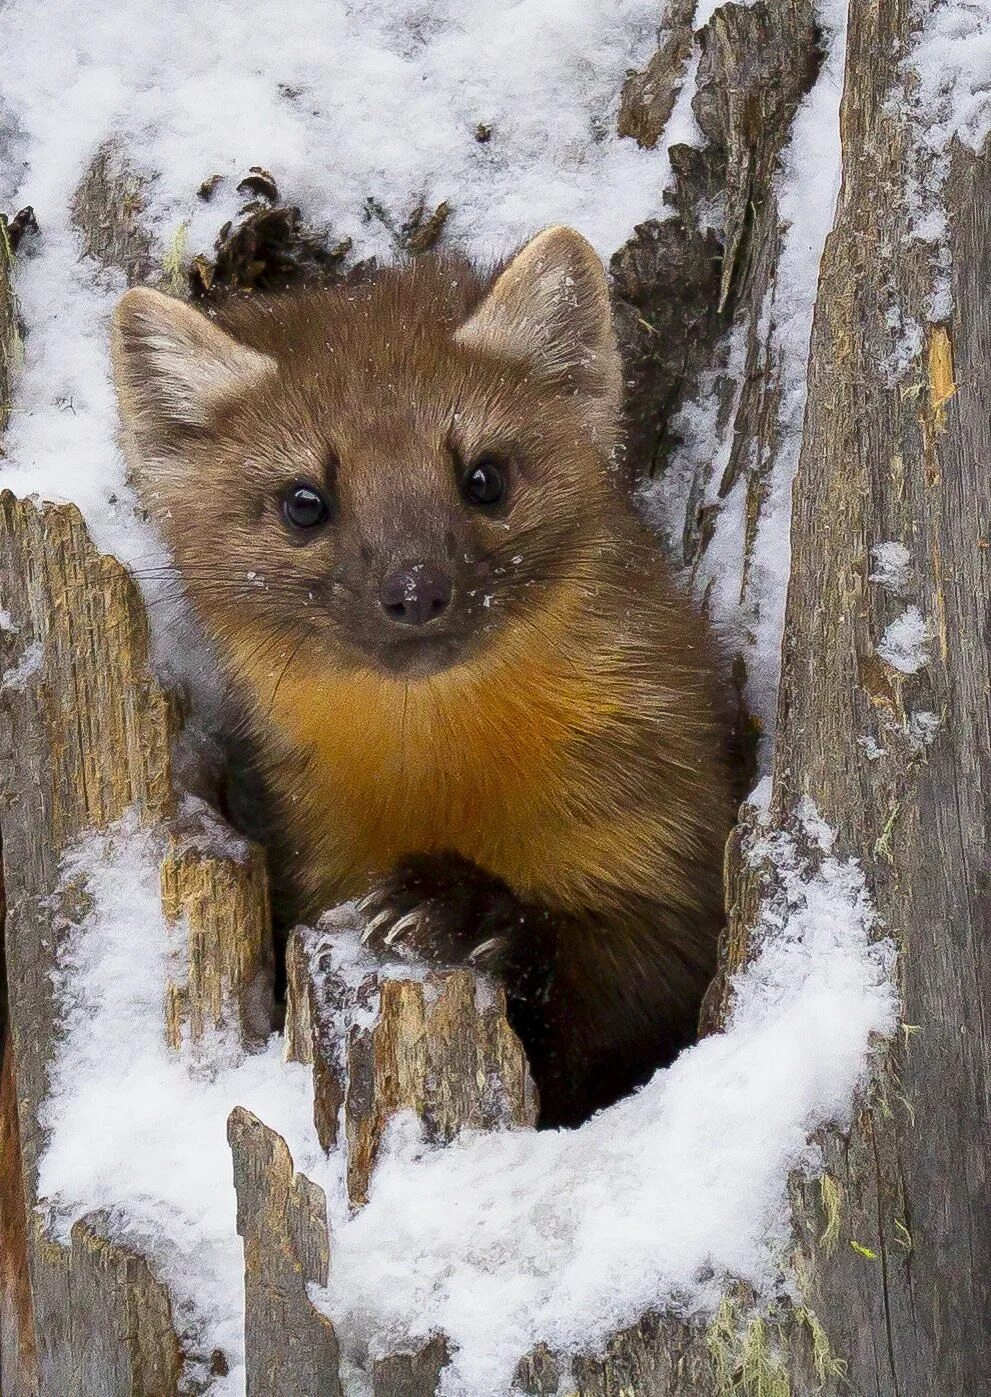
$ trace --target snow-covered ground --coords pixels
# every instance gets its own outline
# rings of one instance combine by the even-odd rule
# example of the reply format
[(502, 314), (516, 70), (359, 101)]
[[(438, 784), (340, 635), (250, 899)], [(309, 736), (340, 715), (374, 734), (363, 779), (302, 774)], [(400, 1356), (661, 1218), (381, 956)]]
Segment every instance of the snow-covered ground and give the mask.
[[(765, 1296), (779, 1287), (790, 1170), (817, 1166), (810, 1133), (844, 1114), (868, 1067), (871, 1035), (891, 1031), (895, 1013), (886, 957), (859, 869), (830, 857), (830, 835), (807, 810), (811, 858), (772, 832), (755, 855), (774, 870), (762, 914), (763, 951), (741, 978), (728, 1031), (693, 1048), (639, 1093), (572, 1133), (510, 1133), (432, 1150), (401, 1122), (364, 1210), (350, 1217), (343, 1201), (340, 1158), (323, 1158), (311, 1127), (308, 1073), (282, 1061), (278, 1043), (208, 1078), (167, 1053), (161, 1034), (163, 985), (181, 941), (161, 916), (154, 835), (127, 829), (84, 841), (65, 870), (88, 875), (94, 906), (67, 939), (57, 983), (68, 1022), (45, 1119), (51, 1133), (40, 1180), (59, 1232), (85, 1209), (107, 1208), (115, 1231), (143, 1246), (172, 1289), (178, 1317), (199, 1353), (224, 1348), (233, 1370), (211, 1384), (214, 1397), (240, 1395), (241, 1261), (225, 1127), (229, 1108), (244, 1104), (287, 1138), (297, 1166), (327, 1189), (334, 1237), (331, 1287), (315, 1300), (334, 1316), (348, 1362), (439, 1328), (455, 1347), (444, 1390), (462, 1397), (503, 1397), (518, 1357), (536, 1341), (583, 1349), (658, 1303), (708, 1315), (727, 1276), (743, 1277)], [(116, 138), (138, 168), (155, 173), (145, 217), (164, 250), (185, 225), (189, 255), (208, 250), (219, 225), (236, 208), (232, 186), (250, 163), (267, 166), (310, 222), (352, 237), (359, 255), (391, 251), (384, 224), (362, 217), (369, 197), (401, 219), (419, 202), (451, 201), (450, 235), (479, 257), (503, 251), (546, 223), (572, 222), (608, 255), (644, 217), (659, 215), (668, 159), (612, 135), (624, 72), (645, 62), (656, 44), (657, 0), (529, 0), (525, 3), (311, 0), (287, 7), (181, 0), (46, 7), (7, 0), (0, 122), (0, 206), (33, 205), (44, 233), (17, 273), (27, 335), (0, 484), (79, 503), (98, 544), (131, 562), (162, 547), (139, 518), (116, 445), (105, 327), (121, 283), (79, 258), (69, 210), (78, 175), (104, 140)], [(788, 224), (774, 315), (774, 350), (784, 361), (783, 440), (756, 555), (758, 613), (734, 617), (742, 542), (741, 510), (724, 509), (713, 559), (724, 624), (751, 631), (756, 704), (772, 713), (788, 560), (788, 505), (805, 404), (805, 368), (818, 267), (839, 184), (838, 114), (845, 18), (843, 0), (821, 0), (829, 58), (799, 113), (779, 181), (780, 210)], [(686, 440), (719, 477), (719, 444), (702, 401), (686, 411)], [(666, 138), (693, 140), (691, 67)], [(217, 172), (228, 178), (209, 206), (194, 197), (199, 181)], [(900, 632), (891, 643), (910, 658), (916, 641)]]

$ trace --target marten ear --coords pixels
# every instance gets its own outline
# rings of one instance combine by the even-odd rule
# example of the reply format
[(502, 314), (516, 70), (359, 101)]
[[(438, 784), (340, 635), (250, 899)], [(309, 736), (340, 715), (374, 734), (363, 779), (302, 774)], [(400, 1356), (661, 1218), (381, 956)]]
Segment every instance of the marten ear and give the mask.
[(602, 262), (588, 241), (573, 229), (555, 225), (533, 238), (500, 273), (476, 312), (455, 334), (456, 342), (529, 364), (537, 372), (575, 387), (593, 407), (603, 426), (616, 414), (621, 390), (620, 363), (611, 318), (608, 287)]
[(182, 302), (146, 287), (129, 290), (116, 307), (112, 333), (112, 359), (124, 420), (140, 445), (149, 444), (173, 427), (204, 427), (220, 404), (276, 371), (276, 361), (237, 342), (201, 313)]

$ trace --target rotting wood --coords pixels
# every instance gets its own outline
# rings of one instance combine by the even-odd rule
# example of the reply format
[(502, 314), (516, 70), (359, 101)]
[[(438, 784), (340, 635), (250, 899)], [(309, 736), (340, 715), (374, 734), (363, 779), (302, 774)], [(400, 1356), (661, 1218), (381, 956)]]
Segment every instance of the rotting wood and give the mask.
[[(10, 1003), (2, 1046), (17, 1117), (4, 1122), (2, 1171), (20, 1168), (20, 1190), (5, 1189), (25, 1210), (27, 1256), (14, 1257), (14, 1265), (30, 1275), (30, 1290), (19, 1308), (20, 1325), (0, 1331), (0, 1366), (5, 1397), (168, 1397), (177, 1390), (180, 1360), (167, 1293), (136, 1253), (101, 1236), (99, 1218), (80, 1221), (68, 1249), (46, 1237), (36, 1205), (38, 1163), (45, 1141), (40, 1112), (58, 1037), (52, 978), (60, 921), (71, 921), (85, 906), (85, 887), (61, 889), (61, 856), (90, 830), (104, 829), (133, 809), (143, 824), (164, 833), (175, 826), (170, 750), (176, 731), (177, 706), (152, 675), (145, 610), (126, 568), (95, 550), (74, 506), (38, 506), (0, 495), (0, 602), (5, 614), (0, 636), (0, 815), (7, 908), (3, 934)], [(256, 853), (240, 868), (207, 858), (184, 858), (175, 847), (171, 881), (177, 902), (195, 900), (196, 883), (229, 899), (226, 911), (204, 909), (200, 950), (210, 938), (212, 958), (193, 963), (187, 1002), (192, 1020), (239, 1021), (245, 1044), (264, 1037), (264, 973), (267, 900)], [(102, 152), (80, 189), (75, 208), (87, 252), (105, 267), (123, 267), (130, 280), (146, 274), (149, 241), (138, 228), (139, 184), (109, 152)], [(0, 404), (6, 405), (21, 346), (6, 241), (0, 247)]]
[(331, 1039), (325, 1013), (317, 992), (308, 934), (299, 927), (290, 935), (286, 950), (286, 1002), (284, 1055), (287, 1061), (296, 1061), (311, 1066), (313, 1077), (314, 1107), (314, 1124), (320, 1144), (326, 1150), (336, 1147), (338, 1140), (340, 1114), (344, 1101), (344, 1075), (339, 1047)]
[(617, 121), (617, 132), (622, 137), (633, 137), (642, 148), (654, 149), (661, 137), (672, 113), (693, 46), (693, 20), (696, 7), (695, 0), (672, 0), (665, 15), (665, 27), (658, 48), (642, 71), (630, 74), (623, 87)]
[(106, 269), (123, 273), (129, 285), (149, 280), (155, 270), (154, 241), (141, 222), (140, 216), (145, 206), (144, 181), (128, 164), (120, 148), (112, 142), (98, 150), (73, 199), (73, 220), (81, 236), (84, 254)]
[[(759, 528), (773, 502), (769, 485), (774, 471), (790, 450), (797, 427), (781, 415), (786, 362), (775, 346), (778, 271), (783, 237), (775, 181), (798, 105), (815, 80), (822, 57), (812, 0), (760, 0), (752, 6), (729, 4), (719, 7), (695, 37), (698, 63), (692, 109), (705, 141), (701, 148), (678, 144), (669, 149), (672, 177), (664, 215), (644, 222), (610, 261), (615, 315), (623, 355), (628, 407), (626, 466), (632, 481), (660, 477), (677, 466), (679, 502), (667, 542), (675, 561), (685, 564), (708, 607), (707, 558), (723, 509), (740, 509), (738, 482), (743, 482), (744, 537), (739, 600), (741, 616), (758, 618), (758, 597), (751, 568)], [(716, 408), (710, 459), (682, 460), (678, 412), (701, 398)], [(734, 674), (744, 755), (749, 758), (759, 730), (743, 699), (747, 675), (743, 648), (735, 656)], [(640, 88), (650, 89), (650, 65), (626, 87), (635, 113), (645, 100)], [(631, 133), (649, 147), (650, 111), (643, 116), (648, 136), (631, 118), (624, 118)], [(677, 41), (676, 24), (663, 41), (656, 61), (665, 69), (667, 48)]]
[[(895, 298), (902, 316), (922, 320), (931, 279), (927, 250), (903, 240), (906, 133), (887, 104), (909, 36), (907, 16), (854, 1), (844, 124), (847, 171), (839, 225), (828, 246), (814, 347), (806, 447), (796, 488), (795, 571), (790, 600), (774, 808), (782, 820), (798, 795), (809, 794), (841, 832), (841, 850), (861, 857), (886, 923), (905, 940), (906, 1038), (846, 1140), (826, 1140), (832, 1203), (819, 1185), (795, 1188), (800, 1267), (807, 1305), (857, 1392), (976, 1394), (987, 1370), (988, 1276), (962, 1249), (986, 1255), (988, 1219), (974, 1142), (986, 1128), (987, 1039), (972, 1027), (988, 990), (977, 907), (967, 897), (987, 868), (987, 658), (981, 627), (988, 611), (988, 335), (981, 269), (988, 264), (988, 159), (959, 151), (948, 188), (955, 250), (955, 317), (929, 333), (927, 352), (906, 383), (886, 383), (879, 368), (892, 349), (886, 314)], [(725, 257), (702, 269), (680, 322), (653, 318), (650, 298), (664, 300), (663, 267), (690, 272), (714, 246), (700, 235), (675, 258), (657, 224), (620, 257), (634, 266), (638, 291), (626, 304), (645, 319), (648, 338), (675, 341), (699, 328), (708, 336), (706, 354), (645, 375), (640, 391), (655, 395), (644, 437), (644, 460), (663, 465), (665, 424), (733, 315), (749, 315), (746, 381), (734, 418), (738, 448), (725, 478), (725, 495), (748, 466), (753, 443), (774, 443), (778, 387), (754, 314), (772, 281), (779, 235), (768, 183), (780, 141), (761, 160), (729, 139), (738, 157)], [(5, 855), (12, 879), (17, 994), (23, 997), (18, 1088), (32, 1086), (31, 1034), (38, 1036), (42, 1067), (52, 1028), (42, 927), (31, 928), (26, 886), (32, 867), (54, 872), (62, 843), (44, 837), (64, 791), (36, 792), (23, 782), (3, 812)], [(645, 1321), (613, 1342), (606, 1357), (578, 1361), (581, 1394), (709, 1392), (711, 1347), (701, 1332)], [(930, 663), (908, 679), (885, 670), (875, 644), (903, 602), (870, 582), (869, 547), (888, 538), (904, 540), (914, 552), (913, 594), (933, 628)], [(43, 1334), (47, 1393), (73, 1391), (52, 1376), (71, 1310), (63, 1250), (37, 1236), (34, 1273), (50, 1271)], [(835, 1366), (816, 1372), (813, 1326), (787, 1315), (773, 1333), (788, 1390), (800, 1394), (840, 1388)], [(769, 43), (764, 23), (777, 7), (760, 5), (751, 19), (722, 13), (706, 51), (738, 59), (742, 43)], [(749, 954), (754, 889), (741, 878), (742, 837), (729, 855), (738, 933), (727, 942), (727, 973)], [(165, 1329), (160, 1296), (153, 1296), (148, 1324), (154, 1337), (126, 1357), (128, 1391), (147, 1390)], [(712, 82), (734, 85), (713, 115), (743, 111), (740, 71), (712, 59)], [(102, 811), (118, 801), (117, 783), (83, 762), (79, 777)], [(679, 151), (673, 163), (702, 193), (714, 189), (704, 154)], [(695, 561), (712, 535), (712, 517), (686, 519), (685, 554)], [(546, 1391), (557, 1360), (547, 1353), (527, 1359), (532, 1392)], [(58, 735), (67, 743), (100, 741), (85, 688), (77, 706), (85, 732)], [(26, 774), (7, 716), (0, 737), (0, 765)], [(920, 744), (911, 718), (930, 711), (942, 723), (931, 745)], [(109, 566), (93, 578), (96, 618), (117, 576)], [(77, 528), (67, 511), (49, 539), (58, 567), (65, 565), (60, 531)], [(751, 524), (763, 508), (759, 473), (747, 480)], [(415, 1359), (397, 1355), (385, 1374), (414, 1372)], [(264, 1164), (285, 1179), (285, 1161), (271, 1145)], [(794, 53), (812, 62), (808, 37), (797, 29)], [(725, 303), (721, 319), (708, 298), (714, 285)], [(30, 731), (44, 735), (49, 714), (38, 712)], [(77, 1265), (96, 1266), (96, 1242)], [(306, 1053), (303, 1020), (293, 1051)], [(45, 808), (32, 827), (30, 801)], [(38, 587), (37, 559), (26, 577)], [(61, 748), (43, 760), (65, 762)]]
[(244, 1243), (245, 1277), (245, 1353), (248, 1397), (341, 1397), (339, 1350), (332, 1323), (312, 1306), (305, 1287), (311, 1283), (321, 1286), (327, 1283), (329, 1255), (325, 1198), (320, 1188), (295, 1171), (285, 1142), (250, 1113), (237, 1107), (227, 1123), (238, 1203), (237, 1226)]
[[(9, 1045), (15, 1072), (25, 1207), (37, 1204), (37, 1168), (44, 1141), (41, 1110), (59, 1032), (52, 985), (61, 876), (60, 856), (90, 829), (107, 827), (134, 807), (148, 823), (164, 819), (172, 810), (169, 758), (171, 708), (149, 672), (146, 618), (134, 585), (121, 564), (96, 553), (74, 507), (38, 507), (0, 495), (0, 574), (9, 626), (0, 636), (0, 790), (7, 911), (4, 934), (10, 998)], [(27, 1243), (38, 1376), (22, 1374), (27, 1397), (88, 1397), (92, 1393), (158, 1396), (178, 1340), (166, 1337), (168, 1297), (137, 1259), (82, 1229), (68, 1251), (47, 1240), (35, 1225)]]
[(2, 436), (10, 416), (12, 383), (22, 354), (17, 308), (13, 287), (13, 256), (4, 217), (0, 216), (0, 455), (2, 455)]
[(286, 1056), (314, 1066), (315, 1124), (324, 1148), (337, 1143), (339, 1114), (343, 1120), (349, 1197), (356, 1206), (366, 1201), (371, 1174), (388, 1121), (406, 1109), (421, 1119), (427, 1141), (448, 1142), (464, 1129), (486, 1130), (535, 1125), (538, 1107), (536, 1093), (520, 1042), (508, 1024), (503, 990), (479, 981), (466, 969), (430, 973), (426, 979), (403, 978), (394, 971), (369, 979), (353, 993), (355, 1001), (375, 1014), (371, 1028), (352, 1028), (343, 1051), (333, 1043), (329, 1020), (342, 1005), (334, 998), (333, 976), (314, 964), (322, 960), (321, 936), (298, 931), (290, 939), (287, 958), (288, 997), (286, 1023)]

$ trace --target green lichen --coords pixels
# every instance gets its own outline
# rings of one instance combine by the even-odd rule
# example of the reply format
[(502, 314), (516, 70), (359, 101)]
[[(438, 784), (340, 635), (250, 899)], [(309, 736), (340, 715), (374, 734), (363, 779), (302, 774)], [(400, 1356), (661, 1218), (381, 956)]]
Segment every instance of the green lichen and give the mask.
[(809, 1332), (814, 1370), (821, 1389), (828, 1383), (844, 1382), (846, 1378), (846, 1363), (834, 1354), (829, 1339), (814, 1310), (806, 1307), (796, 1311), (796, 1318)]
[(706, 1343), (714, 1364), (717, 1389), (720, 1394), (732, 1394), (736, 1389), (735, 1375), (737, 1367), (739, 1340), (737, 1321), (734, 1306), (728, 1297), (724, 1297), (716, 1314), (706, 1332)]
[(780, 1353), (771, 1342), (768, 1327), (763, 1318), (755, 1316), (748, 1322), (743, 1342), (741, 1378), (737, 1388), (747, 1397), (791, 1397), (790, 1379), (784, 1362)]
[(820, 1193), (824, 1224), (819, 1240), (820, 1245), (827, 1256), (833, 1254), (839, 1238), (842, 1202), (842, 1188), (838, 1181), (828, 1172), (824, 1172), (820, 1179)]
[(878, 1257), (877, 1253), (868, 1247), (852, 1239), (850, 1239), (850, 1246), (857, 1254), (871, 1261), (876, 1261)]
[(187, 289), (187, 277), (186, 270), (188, 239), (188, 222), (184, 221), (177, 226), (172, 236), (168, 250), (163, 260), (163, 281), (165, 289), (175, 295), (181, 295)]
[(768, 1323), (762, 1316), (753, 1315), (743, 1324), (731, 1300), (725, 1297), (707, 1331), (706, 1341), (714, 1366), (717, 1392), (723, 1397), (791, 1397), (791, 1383), (782, 1354), (772, 1341)]

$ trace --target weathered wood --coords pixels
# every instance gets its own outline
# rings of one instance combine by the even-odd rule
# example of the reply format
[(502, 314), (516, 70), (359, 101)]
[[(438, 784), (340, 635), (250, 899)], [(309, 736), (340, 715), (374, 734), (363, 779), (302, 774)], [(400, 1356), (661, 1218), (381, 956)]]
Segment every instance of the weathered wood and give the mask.
[(329, 1253), (325, 1200), (322, 1190), (295, 1170), (285, 1141), (245, 1110), (237, 1107), (227, 1123), (238, 1203), (237, 1228), (244, 1241), (245, 1275), (245, 1349), (248, 1397), (341, 1397), (338, 1346), (332, 1323), (316, 1311), (307, 1296), (307, 1284), (327, 1285)]
[(174, 1397), (179, 1387), (183, 1355), (174, 1330), (168, 1290), (155, 1279), (143, 1257), (108, 1240), (101, 1234), (107, 1222), (96, 1214), (74, 1223), (68, 1252), (43, 1238), (40, 1223), (35, 1226), (35, 1246), (43, 1258), (56, 1295), (61, 1303), (39, 1337), (43, 1371), (58, 1375), (58, 1387), (50, 1387), (66, 1397), (114, 1397), (124, 1393), (144, 1397)]
[(433, 1339), (417, 1354), (396, 1354), (384, 1359), (376, 1360), (373, 1366), (373, 1397), (434, 1397), (443, 1367), (448, 1363), (447, 1345), (441, 1336)]
[(99, 150), (82, 180), (73, 200), (73, 220), (81, 235), (84, 253), (106, 268), (123, 271), (129, 285), (148, 280), (155, 269), (153, 239), (139, 219), (146, 203), (143, 191), (144, 182), (129, 165), (119, 147), (111, 142)]
[[(8, 1045), (16, 1088), (24, 1202), (29, 1210), (37, 1201), (37, 1164), (45, 1142), (40, 1113), (59, 1032), (52, 989), (62, 854), (90, 829), (107, 827), (134, 807), (148, 823), (164, 819), (172, 810), (169, 751), (173, 734), (170, 705), (150, 673), (146, 619), (135, 588), (122, 565), (96, 552), (74, 507), (39, 507), (0, 495), (0, 569), (7, 626), (0, 634), (0, 803), (6, 896), (5, 951), (10, 996)], [(27, 1240), (40, 1397), (74, 1392), (159, 1393), (162, 1356), (163, 1294), (149, 1278), (138, 1282), (133, 1258), (124, 1263), (120, 1250), (79, 1244), (68, 1253), (44, 1240), (36, 1227)], [(87, 1358), (85, 1388), (75, 1388), (75, 1336), (90, 1331), (97, 1294), (106, 1317), (116, 1305), (116, 1317), (92, 1336), (92, 1356), (102, 1352), (108, 1364), (98, 1386), (94, 1375), (99, 1357)], [(123, 1347), (113, 1335), (132, 1335)]]
[[(824, 256), (811, 362), (806, 432), (793, 500), (792, 569), (788, 603), (773, 806), (780, 819), (805, 794), (838, 830), (837, 852), (859, 857), (880, 916), (899, 945), (905, 1031), (849, 1138), (830, 1141), (826, 1159), (836, 1192), (835, 1247), (821, 1247), (822, 1203), (806, 1189), (798, 1220), (808, 1245), (809, 1299), (846, 1368), (850, 1390), (887, 1397), (950, 1392), (963, 1397), (986, 1393), (991, 1364), (991, 1213), (987, 1205), (991, 1043), (983, 1021), (991, 994), (987, 884), (991, 832), (991, 662), (987, 628), (991, 605), (991, 320), (985, 275), (991, 256), (991, 151), (956, 150), (943, 196), (948, 213), (954, 311), (943, 325), (926, 324), (934, 277), (933, 248), (911, 236), (906, 171), (911, 167), (913, 132), (891, 96), (902, 84), (900, 66), (914, 39), (915, 10), (853, 0), (841, 129), (845, 164), (837, 221)], [(911, 603), (929, 628), (924, 661), (911, 672), (899, 671), (877, 653), (886, 628)], [(871, 549), (893, 539), (911, 555), (903, 586), (879, 582)], [(926, 327), (922, 343), (899, 372), (895, 344), (911, 323)]]
[(428, 1141), (450, 1141), (462, 1129), (489, 1129), (536, 1124), (537, 1100), (521, 1046), (505, 1019), (505, 1000), (500, 990), (488, 1006), (479, 1009), (476, 982), (468, 970), (432, 975), (426, 982), (383, 979), (379, 986), (379, 1015), (373, 1028), (355, 1033), (348, 1044), (345, 1101), (348, 1193), (354, 1204), (366, 1202), (370, 1179), (386, 1125), (399, 1111), (410, 1110), (422, 1119)]
[[(611, 261), (616, 321), (624, 361), (628, 408), (628, 466), (633, 479), (662, 476), (676, 468), (678, 483), (668, 503), (669, 548), (676, 562), (684, 562), (708, 606), (708, 553), (723, 509), (738, 511), (743, 490), (744, 535), (739, 599), (740, 615), (756, 624), (760, 619), (760, 579), (750, 570), (759, 527), (772, 503), (770, 482), (783, 461), (789, 466), (799, 425), (781, 412), (787, 362), (777, 341), (779, 261), (783, 236), (775, 180), (798, 105), (815, 80), (821, 60), (816, 20), (811, 0), (760, 0), (752, 6), (723, 4), (694, 38), (699, 56), (692, 110), (705, 139), (702, 149), (675, 144), (670, 151), (673, 179), (664, 218), (645, 222)], [(676, 420), (679, 409), (701, 399), (714, 410), (715, 425), (708, 454), (703, 443), (696, 444), (696, 458), (686, 462)], [(755, 736), (759, 722), (745, 707), (743, 691), (747, 676), (744, 644), (733, 664), (743, 737)], [(631, 79), (626, 90), (633, 113), (640, 113), (651, 83), (649, 68)], [(652, 145), (650, 111), (624, 120), (643, 145)], [(674, 24), (654, 61), (664, 70), (679, 29)], [(654, 91), (664, 108), (669, 99), (663, 84)]]
[(0, 440), (6, 427), (10, 412), (13, 380), (22, 355), (17, 308), (13, 286), (13, 257), (4, 218), (0, 217)]
[(211, 851), (212, 831), (197, 835), (186, 830), (173, 836), (161, 867), (162, 906), (167, 918), (184, 924), (187, 932), (187, 971), (182, 983), (169, 982), (166, 992), (166, 1037), (176, 1051), (186, 1044), (194, 1051), (204, 1047), (216, 1056), (218, 1033), (226, 1038), (228, 1047), (250, 1049), (263, 1045), (272, 1029), (272, 930), (264, 850), (244, 841), (238, 857)]
[(727, 841), (724, 866), (724, 897), (726, 920), (720, 939), (718, 968), (704, 999), (700, 1017), (700, 1030), (703, 1034), (717, 1031), (726, 1025), (732, 1003), (731, 978), (749, 963), (754, 954), (753, 935), (765, 882), (748, 855), (761, 830), (759, 813), (752, 804), (743, 804), (738, 821)]
[(695, 0), (671, 0), (664, 17), (665, 29), (658, 47), (643, 70), (629, 74), (622, 91), (616, 129), (620, 136), (631, 137), (644, 149), (655, 149), (671, 116), (693, 46), (693, 20), (696, 7)]
[(312, 1065), (314, 1057), (314, 1034), (317, 1028), (313, 980), (304, 929), (298, 927), (288, 938), (286, 950), (286, 1013), (284, 1029), (284, 1054), (286, 1061)]

